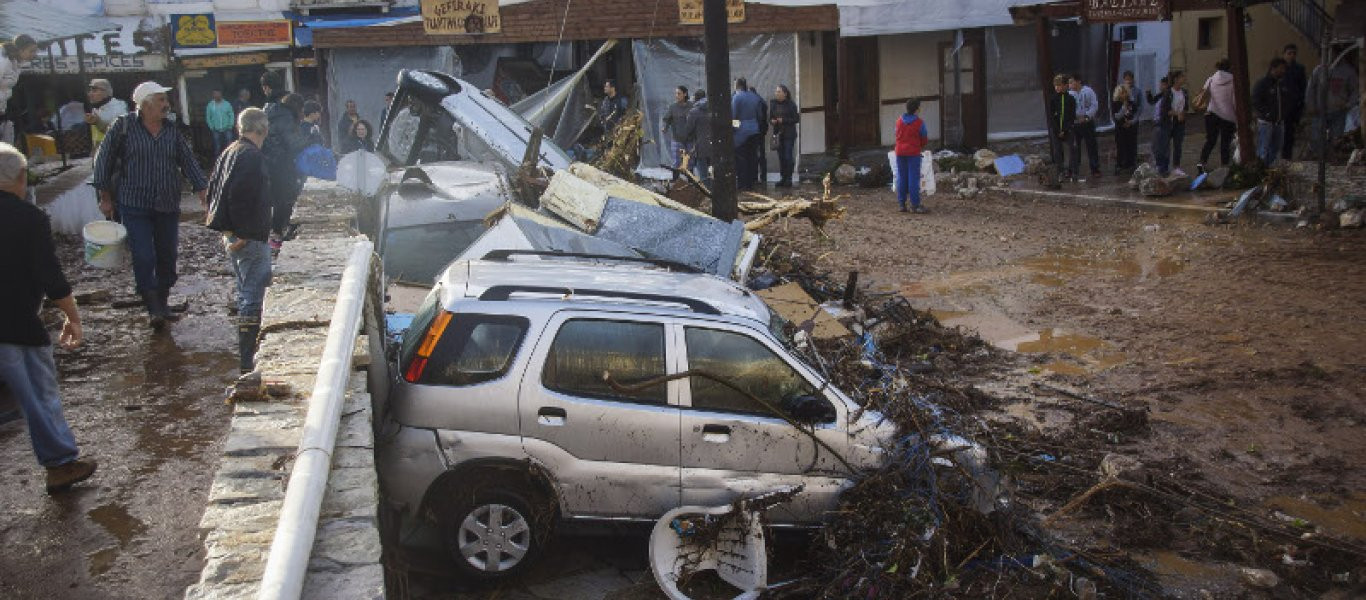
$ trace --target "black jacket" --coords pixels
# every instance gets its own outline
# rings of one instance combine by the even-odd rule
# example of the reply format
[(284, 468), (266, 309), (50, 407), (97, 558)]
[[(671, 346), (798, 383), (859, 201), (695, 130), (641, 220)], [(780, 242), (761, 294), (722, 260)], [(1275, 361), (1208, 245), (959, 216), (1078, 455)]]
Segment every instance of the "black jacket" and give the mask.
[(1288, 63), (1286, 72), (1283, 79), (1290, 97), (1282, 99), (1286, 103), (1287, 115), (1291, 117), (1296, 117), (1304, 111), (1304, 99), (1308, 83), (1308, 79), (1305, 67), (1297, 62)]
[(1049, 108), (1049, 129), (1057, 134), (1064, 137), (1071, 132), (1076, 120), (1077, 101), (1068, 91), (1064, 91), (1054, 95)]
[(264, 110), (268, 119), (269, 131), (260, 150), (264, 155), (272, 175), (279, 177), (297, 176), (295, 158), (308, 144), (308, 140), (300, 126), (300, 116), (292, 109), (276, 101), (267, 104)]
[(209, 206), (205, 224), (208, 228), (224, 232), (230, 232), (238, 238), (261, 241), (268, 240), (271, 217), (271, 206), (267, 194), (269, 182), (265, 159), (261, 150), (249, 139), (242, 137), (228, 146), (216, 161), (209, 181), (207, 195)]
[(711, 117), (708, 110), (708, 98), (703, 98), (693, 104), (688, 114), (685, 134), (692, 140), (694, 146), (693, 151), (693, 157), (700, 159), (709, 159), (713, 156), (711, 126)]
[(782, 118), (782, 123), (775, 126), (774, 133), (779, 135), (783, 139), (795, 138), (800, 117), (799, 111), (795, 103), (790, 99), (781, 101), (774, 99), (769, 101), (768, 111), (770, 120)]
[(668, 131), (675, 142), (687, 144), (693, 141), (687, 137), (687, 118), (692, 106), (691, 102), (686, 101), (681, 103), (677, 102), (671, 103), (662, 119), (662, 124)]
[(48, 217), (41, 209), (8, 192), (0, 191), (0, 275), (4, 278), (6, 290), (0, 297), (0, 343), (30, 346), (45, 346), (51, 343), (47, 330), (38, 315), (44, 297), (55, 300), (69, 296), (73, 291), (64, 276), (56, 255)]
[(1252, 91), (1252, 104), (1257, 119), (1274, 123), (1283, 123), (1291, 113), (1292, 105), (1291, 92), (1284, 77), (1278, 79), (1268, 74), (1257, 82)]

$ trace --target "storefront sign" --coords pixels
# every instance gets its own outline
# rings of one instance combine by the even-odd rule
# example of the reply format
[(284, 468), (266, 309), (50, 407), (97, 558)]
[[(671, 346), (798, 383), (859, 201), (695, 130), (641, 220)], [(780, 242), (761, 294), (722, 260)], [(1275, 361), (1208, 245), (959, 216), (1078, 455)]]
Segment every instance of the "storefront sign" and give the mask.
[(180, 59), (180, 64), (187, 69), (199, 69), (262, 64), (270, 62), (268, 53), (264, 52), (236, 54), (225, 54), (197, 57), (187, 57)]
[(264, 45), (289, 45), (292, 40), (292, 26), (291, 21), (282, 19), (265, 21), (217, 21), (217, 46), (221, 48), (226, 47), (259, 46)]
[(217, 46), (217, 35), (214, 14), (172, 14), (170, 19), (172, 34), (172, 43), (174, 48), (211, 48)]
[(309, 68), (318, 67), (318, 60), (314, 57), (302, 57), (294, 59), (294, 67)]
[(1094, 23), (1141, 21), (1151, 21), (1160, 20), (1169, 14), (1168, 0), (1082, 0), (1081, 4), (1083, 21)]
[(501, 22), (499, 12), (498, 0), (421, 0), (421, 11), (425, 33), (447, 35), (497, 33), (501, 32)]
[[(691, 25), (701, 25), (704, 21), (702, 0), (679, 0), (680, 24)], [(745, 11), (744, 0), (727, 0), (727, 23), (743, 23), (745, 19)]]
[(83, 72), (89, 74), (163, 71), (167, 68), (165, 56), (158, 54), (146, 54), (144, 55), (85, 55), (82, 66), (77, 56), (66, 56), (58, 55), (54, 57), (40, 55), (22, 68), (26, 71), (39, 74), (53, 73), (62, 74), (77, 74)]

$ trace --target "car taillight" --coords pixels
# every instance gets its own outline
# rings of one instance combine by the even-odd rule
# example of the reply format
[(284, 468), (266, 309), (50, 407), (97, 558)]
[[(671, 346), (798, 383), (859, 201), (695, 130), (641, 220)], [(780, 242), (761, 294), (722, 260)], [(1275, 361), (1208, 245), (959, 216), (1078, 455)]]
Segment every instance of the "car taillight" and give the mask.
[(452, 319), (452, 313), (445, 311), (441, 311), (432, 322), (424, 336), (404, 375), (405, 380), (411, 383), (418, 383), (431, 355), (437, 343)]

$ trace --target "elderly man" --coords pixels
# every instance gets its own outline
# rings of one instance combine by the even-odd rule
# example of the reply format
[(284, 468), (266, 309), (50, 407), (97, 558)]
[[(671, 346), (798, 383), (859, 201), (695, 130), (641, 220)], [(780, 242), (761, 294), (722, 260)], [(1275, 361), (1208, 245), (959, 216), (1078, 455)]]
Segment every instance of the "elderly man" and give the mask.
[(118, 118), (110, 128), (95, 161), (93, 186), (98, 190), (100, 209), (107, 216), (112, 215), (116, 206), (127, 232), (133, 263), (136, 289), (145, 302), (152, 328), (158, 330), (174, 319), (169, 308), (169, 293), (177, 278), (177, 270), (181, 175), (189, 180), (203, 204), (207, 182), (190, 146), (167, 117), (168, 102), (165, 93), (171, 89), (150, 80), (137, 85), (132, 96), (137, 112)]
[(78, 460), (79, 452), (73, 435), (64, 417), (57, 388), (56, 370), (49, 336), (39, 313), (44, 297), (49, 299), (66, 315), (58, 342), (65, 348), (78, 347), (82, 339), (81, 323), (71, 287), (65, 279), (55, 253), (49, 222), (42, 210), (23, 200), (27, 190), (27, 165), (24, 156), (8, 143), (0, 143), (0, 273), (5, 273), (7, 292), (0, 295), (0, 377), (18, 400), (28, 428), (32, 447), (39, 463), (46, 468), (46, 488), (49, 493), (59, 492), (91, 476), (97, 467), (93, 460)]
[(236, 274), (238, 294), (238, 337), (240, 369), (244, 374), (253, 370), (256, 341), (260, 331), (261, 312), (264, 294), (271, 281), (271, 252), (268, 243), (271, 220), (271, 204), (268, 192), (269, 186), (265, 160), (260, 150), (269, 130), (268, 117), (261, 109), (247, 108), (239, 115), (237, 122), (240, 138), (226, 149), (215, 165), (209, 181), (208, 196), (210, 204), (205, 226), (223, 233), (224, 244)]
[(110, 82), (106, 79), (92, 79), (87, 90), (87, 97), (90, 108), (84, 118), (85, 122), (90, 125), (92, 148), (98, 148), (105, 137), (108, 129), (115, 119), (128, 113), (128, 106), (124, 101), (114, 98)]

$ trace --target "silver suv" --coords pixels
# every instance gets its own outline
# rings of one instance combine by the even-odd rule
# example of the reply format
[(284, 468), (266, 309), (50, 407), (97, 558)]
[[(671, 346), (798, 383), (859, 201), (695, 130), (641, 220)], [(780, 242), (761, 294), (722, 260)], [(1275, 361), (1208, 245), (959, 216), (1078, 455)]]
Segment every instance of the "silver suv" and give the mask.
[[(381, 394), (377, 454), (382, 490), (401, 531), (434, 524), (460, 571), (478, 578), (515, 576), (533, 560), (554, 525), (566, 522), (651, 521), (679, 505), (718, 505), (785, 485), (802, 484), (805, 490), (791, 502), (768, 513), (774, 524), (816, 525), (850, 483), (849, 469), (876, 466), (893, 429), (874, 413), (862, 410), (789, 352), (770, 328), (780, 321), (757, 296), (728, 280), (656, 261), (495, 250), (479, 260), (455, 262), (444, 271), (385, 364), (394, 372), (387, 394)], [(746, 395), (701, 375), (679, 375), (689, 371), (709, 374), (748, 391)]]

